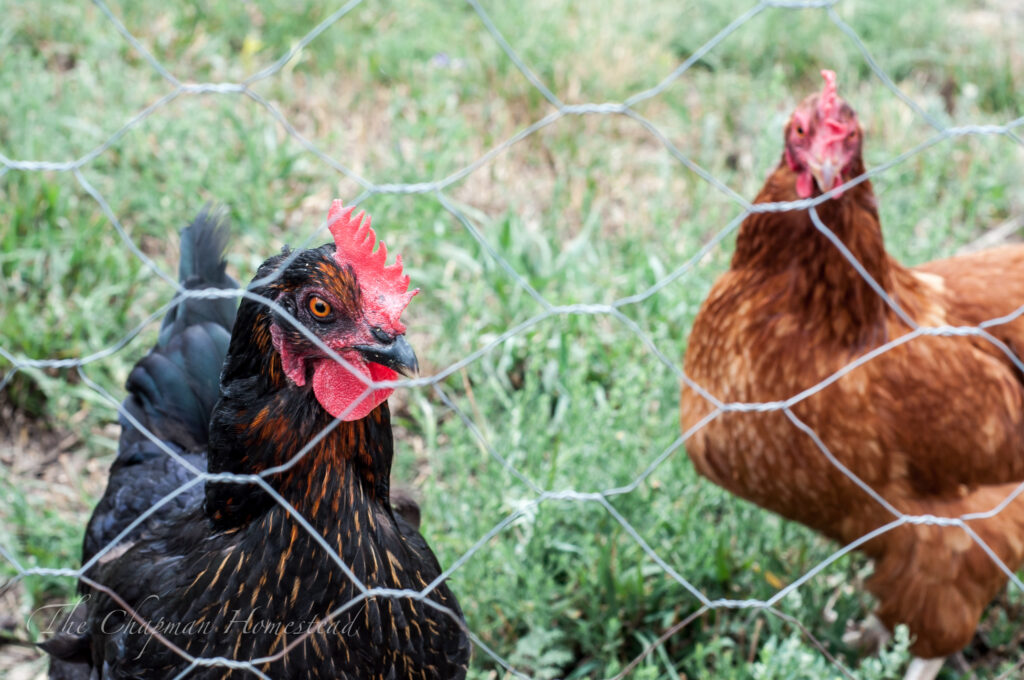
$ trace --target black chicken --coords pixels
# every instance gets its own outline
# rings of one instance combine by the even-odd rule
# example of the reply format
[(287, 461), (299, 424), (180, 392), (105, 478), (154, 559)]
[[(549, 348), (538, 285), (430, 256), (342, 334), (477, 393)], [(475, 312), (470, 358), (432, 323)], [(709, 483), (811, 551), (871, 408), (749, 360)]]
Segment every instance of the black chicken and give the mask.
[[(387, 388), (368, 388), (363, 380), (386, 381), (418, 368), (399, 317), (412, 296), (400, 260), (386, 267), (386, 251), (365, 219), (335, 201), (328, 217), (335, 244), (273, 256), (260, 267), (249, 291), (276, 304), (245, 297), (232, 327), (233, 301), (210, 297), (182, 299), (165, 320), (158, 345), (136, 367), (129, 378), (121, 447), (105, 494), (90, 521), (83, 550), (86, 561), (100, 554), (83, 579), (85, 634), (61, 633), (43, 645), (55, 657), (54, 676), (84, 662), (95, 678), (171, 678), (192, 666), (189, 679), (251, 676), (234, 661), (248, 662), (271, 678), (464, 678), (471, 649), (459, 606), (440, 576), (440, 565), (415, 526), (392, 508), (389, 485), (393, 450)], [(187, 289), (232, 288), (222, 258), (226, 232), (204, 212), (183, 234), (181, 280)], [(272, 493), (249, 481), (208, 480), (177, 495), (104, 553), (99, 552), (151, 505), (196, 476), (148, 437), (146, 431), (201, 471), (263, 476)], [(425, 598), (361, 594), (352, 577), (371, 589), (428, 590)], [(312, 338), (317, 338), (346, 361), (347, 367), (328, 356)]]

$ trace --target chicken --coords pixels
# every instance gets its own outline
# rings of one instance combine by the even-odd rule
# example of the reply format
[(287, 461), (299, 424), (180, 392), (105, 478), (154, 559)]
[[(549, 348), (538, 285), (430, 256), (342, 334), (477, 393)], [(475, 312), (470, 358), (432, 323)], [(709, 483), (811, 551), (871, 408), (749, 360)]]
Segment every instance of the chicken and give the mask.
[[(171, 678), (194, 665), (188, 678), (242, 677), (251, 674), (234, 663), (251, 661), (256, 669), (273, 678), (443, 679), (464, 678), (471, 648), (459, 605), (444, 580), (436, 557), (417, 530), (419, 508), (406, 498), (401, 501), (413, 523), (394, 510), (389, 489), (393, 444), (387, 400), (393, 388), (366, 385), (417, 371), (417, 360), (405, 337), (401, 314), (414, 294), (399, 259), (389, 267), (368, 220), (335, 200), (328, 217), (334, 242), (315, 249), (283, 252), (262, 263), (235, 316), (231, 299), (187, 298), (169, 312), (157, 346), (136, 367), (129, 378), (121, 445), (107, 490), (88, 526), (83, 555), (89, 565), (80, 585), (85, 597), (84, 632), (60, 634), (44, 644), (62, 673), (73, 664), (90, 666), (96, 678)], [(182, 283), (186, 289), (233, 288), (221, 258), (226, 234), (204, 213), (183, 234)], [(129, 524), (160, 499), (196, 477), (181, 461), (212, 473), (249, 476), (245, 479), (210, 479), (185, 489), (122, 537)], [(321, 348), (321, 342), (347, 363), (338, 363)], [(405, 591), (398, 598), (375, 592), (381, 589)], [(374, 591), (364, 598), (355, 581)], [(267, 489), (251, 481), (262, 472)]]
[[(834, 74), (824, 70), (825, 88), (799, 105), (785, 126), (783, 156), (757, 197), (756, 204), (818, 198), (817, 216), (901, 311), (895, 310), (814, 223), (809, 209), (753, 212), (741, 224), (730, 269), (717, 280), (694, 321), (686, 353), (680, 415), (684, 431), (697, 427), (686, 447), (698, 472), (735, 494), (817, 531), (845, 545), (897, 519), (898, 513), (956, 518), (975, 513), (993, 513), (966, 519), (966, 525), (1009, 569), (1016, 569), (1024, 558), (1024, 498), (1011, 496), (1024, 480), (1024, 386), (1021, 372), (1008, 351), (1024, 348), (1024, 320), (1007, 316), (1024, 303), (1024, 246), (1004, 247), (909, 268), (892, 259), (884, 248), (875, 194), (864, 174), (862, 131), (852, 108), (837, 96)], [(970, 642), (984, 608), (1007, 583), (1007, 574), (963, 527), (907, 522), (858, 546), (875, 562), (867, 587), (878, 600), (877, 618), (889, 629), (905, 623), (912, 633), (914, 658), (906, 678), (934, 679), (946, 658)], [(975, 334), (911, 334), (912, 326), (974, 327), (987, 320), (991, 340)], [(768, 409), (735, 408), (738, 403), (764, 403)]]

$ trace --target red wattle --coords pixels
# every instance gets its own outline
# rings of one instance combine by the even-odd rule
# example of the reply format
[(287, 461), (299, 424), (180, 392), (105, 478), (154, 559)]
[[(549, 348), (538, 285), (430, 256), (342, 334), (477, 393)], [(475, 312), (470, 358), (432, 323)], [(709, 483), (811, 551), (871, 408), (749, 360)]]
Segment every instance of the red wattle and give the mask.
[[(315, 396), (320, 404), (328, 413), (345, 421), (358, 420), (366, 416), (393, 393), (392, 388), (376, 389), (365, 395), (367, 387), (362, 380), (346, 367), (331, 359), (323, 359), (318, 361), (315, 367), (312, 382)], [(343, 357), (362, 375), (371, 380), (378, 381), (394, 380), (398, 376), (394, 371), (378, 364), (367, 362), (357, 355), (349, 354)]]

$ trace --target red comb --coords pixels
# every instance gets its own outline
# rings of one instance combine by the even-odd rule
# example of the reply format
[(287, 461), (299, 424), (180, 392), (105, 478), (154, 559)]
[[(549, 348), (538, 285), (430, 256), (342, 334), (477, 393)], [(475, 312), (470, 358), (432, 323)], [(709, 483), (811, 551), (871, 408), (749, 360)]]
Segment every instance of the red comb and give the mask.
[(335, 259), (342, 266), (351, 266), (357, 278), (367, 306), (367, 312), (374, 316), (382, 313), (391, 333), (399, 334), (405, 332), (405, 326), (399, 320), (401, 314), (418, 290), (408, 291), (410, 279), (408, 275), (403, 275), (402, 258), (398, 255), (394, 264), (386, 266), (387, 250), (383, 241), (379, 241), (379, 248), (374, 252), (377, 241), (376, 235), (371, 226), (371, 218), (362, 211), (353, 216), (354, 206), (344, 207), (342, 200), (334, 200), (328, 213), (328, 226), (336, 245)]
[(822, 69), (821, 74), (825, 81), (823, 89), (819, 98), (818, 107), (821, 120), (821, 130), (819, 137), (825, 149), (829, 149), (841, 143), (848, 133), (848, 126), (839, 118), (840, 108), (836, 85), (836, 75), (832, 70)]
[(836, 117), (838, 113), (838, 98), (836, 84), (836, 76), (835, 72), (827, 69), (822, 69), (821, 74), (825, 81), (825, 84), (819, 99), (819, 109), (823, 120), (828, 120)]

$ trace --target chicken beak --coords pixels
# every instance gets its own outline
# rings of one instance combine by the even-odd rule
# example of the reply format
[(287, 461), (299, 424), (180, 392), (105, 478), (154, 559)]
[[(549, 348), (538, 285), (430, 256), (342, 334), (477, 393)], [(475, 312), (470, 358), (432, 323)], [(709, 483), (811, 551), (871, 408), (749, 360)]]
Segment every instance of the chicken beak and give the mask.
[(367, 361), (385, 366), (407, 377), (413, 377), (418, 374), (418, 363), (415, 353), (403, 335), (398, 335), (388, 340), (378, 337), (382, 341), (378, 344), (357, 345), (352, 348), (359, 351)]
[(832, 189), (836, 180), (839, 175), (838, 165), (832, 158), (827, 158), (822, 162), (817, 162), (811, 159), (808, 163), (809, 170), (816, 181), (821, 192), (825, 193)]

